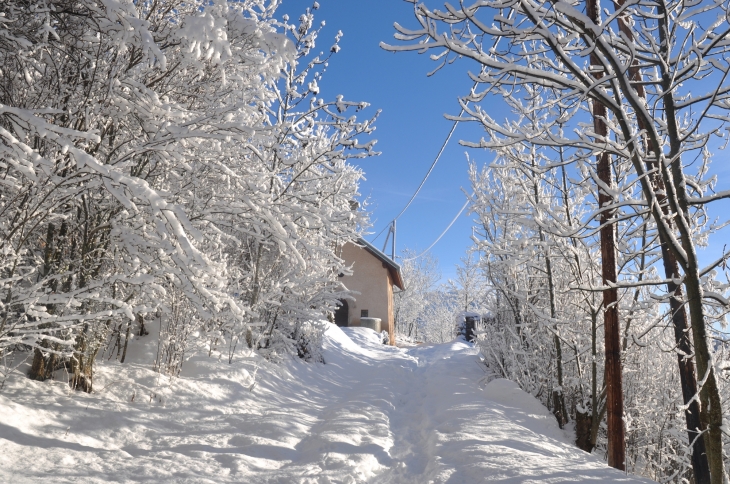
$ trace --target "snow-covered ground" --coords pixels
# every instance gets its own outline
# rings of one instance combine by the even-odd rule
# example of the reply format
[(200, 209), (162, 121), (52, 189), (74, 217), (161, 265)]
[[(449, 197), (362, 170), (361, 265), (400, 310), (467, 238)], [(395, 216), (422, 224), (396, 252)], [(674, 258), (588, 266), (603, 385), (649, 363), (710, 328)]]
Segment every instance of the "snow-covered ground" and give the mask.
[(397, 483), (648, 482), (614, 470), (570, 444), (552, 416), (536, 400), (505, 379), (480, 385), (483, 374), (474, 348), (462, 342), (402, 349), (383, 346), (374, 332), (360, 328), (341, 329), (331, 325), (325, 336), (324, 365), (297, 361), (276, 365), (255, 358), (232, 363), (198, 356), (185, 364), (182, 377), (169, 384), (150, 371), (151, 345), (139, 342), (131, 362), (111, 371), (112, 364), (101, 364), (95, 377), (95, 394), (71, 393), (64, 382), (31, 382), (21, 376), (11, 376), (0, 395), (0, 482), (102, 483), (106, 482), (189, 483)]

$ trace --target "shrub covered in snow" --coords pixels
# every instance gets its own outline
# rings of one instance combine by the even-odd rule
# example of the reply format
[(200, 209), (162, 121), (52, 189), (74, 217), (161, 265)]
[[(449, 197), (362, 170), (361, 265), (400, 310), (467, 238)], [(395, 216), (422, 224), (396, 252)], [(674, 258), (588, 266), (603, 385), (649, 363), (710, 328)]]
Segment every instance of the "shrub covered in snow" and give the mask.
[(359, 141), (372, 132), (374, 119), (359, 120), (352, 114), (368, 104), (321, 98), (317, 83), (329, 57), (313, 53), (318, 32), (310, 9), (295, 24), (274, 17), (278, 1), (185, 1), (9, 0), (0, 6), (0, 151), (2, 179), (0, 186), (0, 357), (6, 361), (29, 354), (33, 357), (32, 378), (46, 380), (58, 367), (67, 366), (74, 387), (91, 391), (93, 364), (100, 352), (123, 360), (133, 335), (144, 336), (150, 323), (162, 325), (156, 369), (175, 375), (192, 346), (226, 350), (230, 358), (244, 346), (271, 357), (289, 353), (316, 360), (322, 328), (314, 322), (333, 309), (343, 289), (336, 276), (348, 270), (336, 253), (337, 245), (357, 238), (367, 222), (366, 213), (350, 210), (362, 173), (347, 160), (372, 155), (374, 141)]

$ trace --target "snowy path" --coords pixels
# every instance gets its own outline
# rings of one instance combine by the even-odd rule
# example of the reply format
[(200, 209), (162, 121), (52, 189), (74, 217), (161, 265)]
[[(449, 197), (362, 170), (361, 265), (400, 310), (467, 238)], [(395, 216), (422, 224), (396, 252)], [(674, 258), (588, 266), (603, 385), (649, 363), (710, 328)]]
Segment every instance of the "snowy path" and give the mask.
[[(143, 362), (151, 356), (141, 352), (135, 357), (139, 364), (127, 364), (127, 378), (122, 381), (103, 381), (111, 372), (101, 365), (95, 384), (99, 394), (69, 393), (65, 384), (59, 382), (40, 384), (12, 377), (0, 395), (0, 482), (64, 482), (307, 483), (481, 483), (648, 482), (613, 470), (569, 444), (552, 417), (538, 402), (503, 379), (481, 388), (477, 383), (482, 376), (473, 347), (460, 343), (401, 349), (378, 345), (367, 330), (330, 328), (326, 336), (325, 365), (296, 363), (276, 366), (258, 360), (229, 364), (205, 358), (193, 359), (172, 388), (156, 386), (156, 377)], [(254, 365), (259, 364), (257, 385), (249, 392)]]

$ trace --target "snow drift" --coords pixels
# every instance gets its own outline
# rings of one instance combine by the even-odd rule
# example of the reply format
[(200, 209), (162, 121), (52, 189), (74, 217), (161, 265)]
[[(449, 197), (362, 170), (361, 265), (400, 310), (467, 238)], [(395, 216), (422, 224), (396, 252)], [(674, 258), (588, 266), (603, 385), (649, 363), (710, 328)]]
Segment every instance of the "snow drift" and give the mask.
[(168, 380), (151, 370), (152, 340), (138, 342), (129, 364), (100, 363), (92, 395), (71, 391), (64, 381), (38, 383), (16, 374), (10, 377), (0, 397), (0, 482), (29, 483), (47, 480), (59, 483), (150, 482), (249, 483), (387, 483), (648, 482), (608, 468), (602, 461), (575, 448), (556, 424), (554, 418), (539, 402), (506, 379), (480, 385), (483, 374), (475, 348), (461, 341), (406, 349), (384, 346), (375, 332), (361, 328), (339, 328), (331, 324), (324, 335), (324, 365), (293, 360), (276, 366), (256, 356), (228, 364), (226, 360), (199, 356), (187, 362), (180, 379)]

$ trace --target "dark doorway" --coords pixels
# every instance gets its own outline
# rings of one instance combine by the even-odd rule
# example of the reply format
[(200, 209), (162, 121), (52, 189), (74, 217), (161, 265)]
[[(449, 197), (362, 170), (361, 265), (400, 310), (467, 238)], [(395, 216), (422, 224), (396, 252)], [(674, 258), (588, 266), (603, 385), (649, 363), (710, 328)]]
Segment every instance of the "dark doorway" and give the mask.
[(340, 304), (335, 313), (335, 322), (337, 326), (343, 327), (347, 327), (348, 325), (349, 308), (347, 300), (339, 300)]

